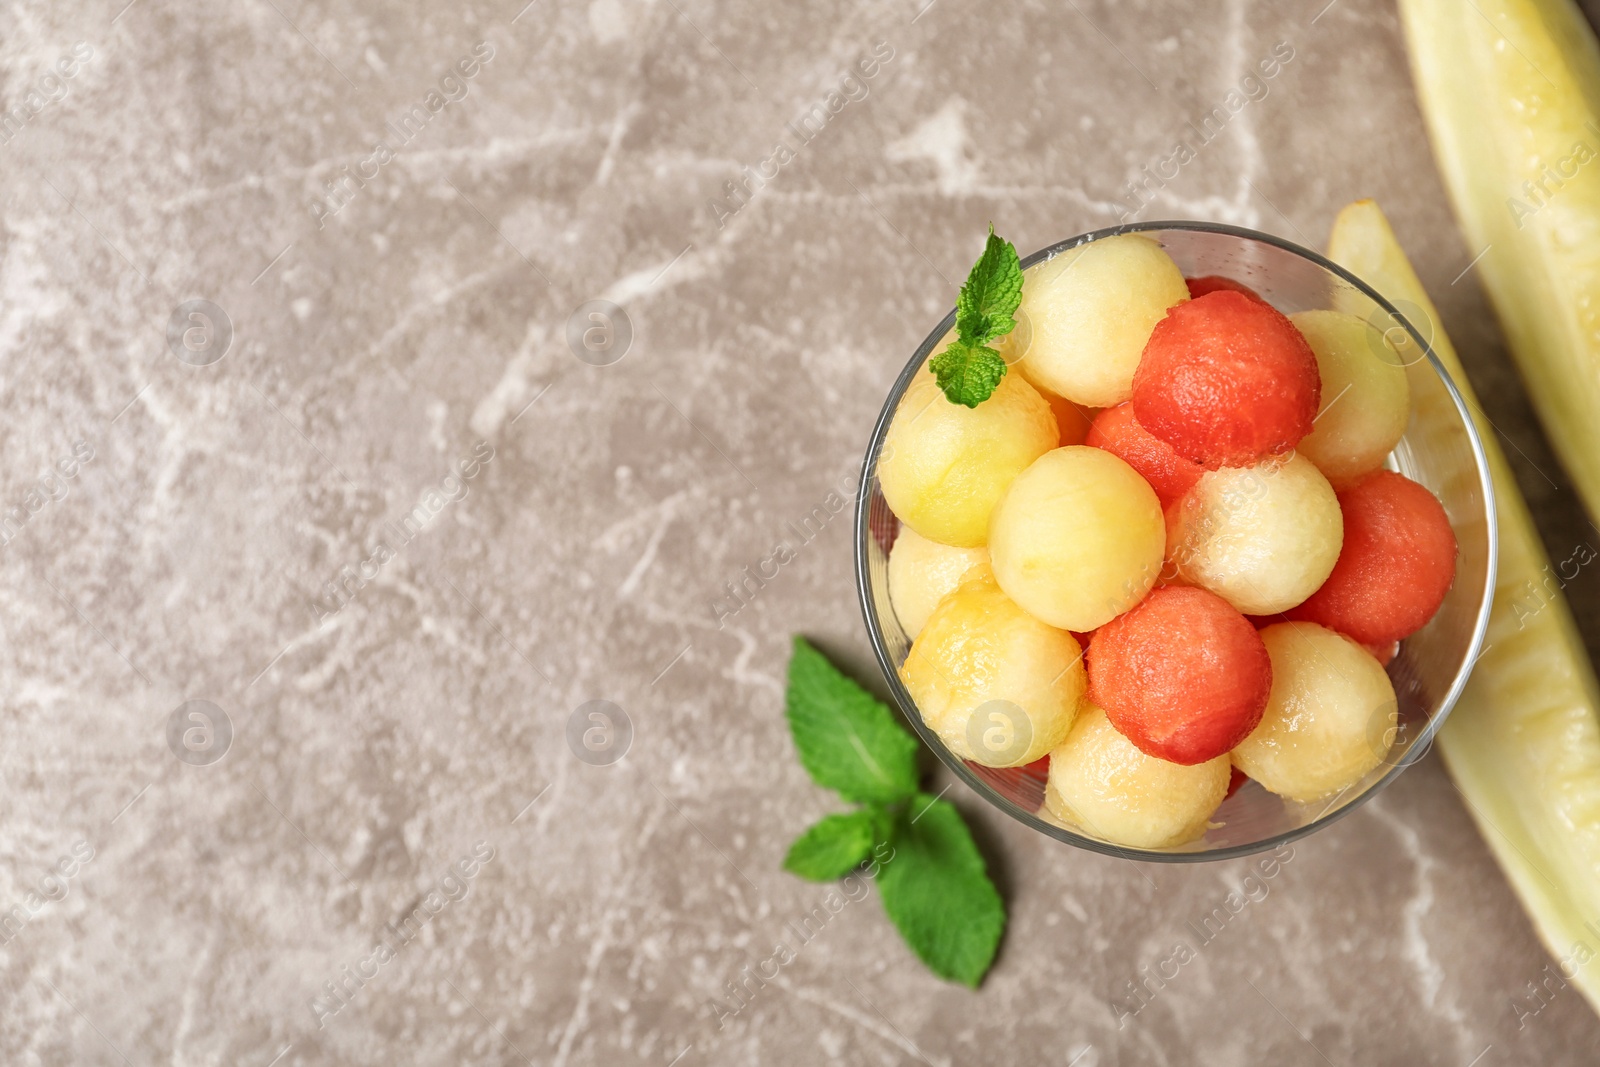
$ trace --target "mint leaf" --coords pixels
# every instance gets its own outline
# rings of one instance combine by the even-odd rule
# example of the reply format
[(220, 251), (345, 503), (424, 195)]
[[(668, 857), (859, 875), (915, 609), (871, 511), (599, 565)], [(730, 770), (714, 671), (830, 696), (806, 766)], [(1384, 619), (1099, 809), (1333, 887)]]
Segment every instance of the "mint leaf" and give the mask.
[(789, 671), (786, 713), (802, 764), (816, 783), (836, 791), (847, 800), (863, 803), (891, 803), (914, 794), (918, 785), (917, 742), (899, 723), (891, 710), (838, 670), (802, 637), (796, 636)]
[(986, 871), (985, 865), (958, 810), (948, 802), (918, 794), (903, 815), (892, 841), (894, 852), (878, 872), (879, 891), (887, 914), (918, 957), (936, 974), (976, 988), (992, 962), (1005, 924), (1004, 906)]
[(1014, 315), (1020, 305), (1023, 281), (1019, 257), (1013, 245), (995, 235), (991, 224), (985, 248), (961, 289), (957, 303), (957, 327), (962, 340), (981, 345), (1005, 335), (1016, 326)]
[[(823, 882), (842, 877), (872, 856), (885, 911), (913, 951), (935, 974), (976, 988), (991, 965), (1006, 921), (1004, 907), (962, 817), (950, 803), (918, 792), (917, 742), (896, 720), (892, 711), (843, 674), (802, 637), (796, 636), (789, 671), (787, 715), (802, 763), (815, 781), (867, 806), (850, 813), (826, 816), (803, 833), (790, 847), (783, 867), (799, 876)], [(879, 853), (885, 843), (892, 849), (887, 857)]]
[(790, 872), (814, 881), (830, 881), (841, 878), (867, 859), (878, 837), (878, 812), (871, 809), (861, 809), (851, 813), (826, 816), (807, 830), (791, 845), (783, 865)]
[(940, 388), (950, 402), (973, 408), (991, 396), (1008, 369), (1001, 354), (986, 346), (1016, 328), (1015, 314), (1020, 305), (1024, 278), (1015, 246), (995, 235), (991, 224), (985, 248), (958, 294), (956, 322), (958, 338), (929, 363)]
[(991, 396), (1008, 367), (1000, 353), (988, 347), (957, 340), (930, 361), (929, 365), (936, 377), (939, 387), (951, 402), (971, 408)]

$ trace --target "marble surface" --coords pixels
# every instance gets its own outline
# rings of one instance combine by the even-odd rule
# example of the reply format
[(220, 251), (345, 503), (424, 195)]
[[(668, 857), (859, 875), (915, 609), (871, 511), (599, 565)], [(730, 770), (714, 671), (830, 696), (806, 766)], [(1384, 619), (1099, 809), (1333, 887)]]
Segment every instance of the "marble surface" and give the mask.
[[(1550, 964), (1435, 757), (1334, 828), (1300, 843), (1236, 916), (1142, 1004), (1129, 993), (1253, 872), (1252, 860), (1193, 867), (1140, 865), (1072, 850), (1036, 836), (956, 786), (1011, 909), (999, 961), (978, 993), (938, 982), (911, 959), (871, 894), (849, 903), (745, 1009), (719, 1026), (715, 998), (825, 893), (778, 870), (787, 842), (833, 803), (796, 765), (780, 709), (789, 635), (802, 631), (870, 678), (843, 517), (830, 523), (737, 614), (717, 611), (725, 590), (854, 469), (885, 389), (953, 293), (989, 220), (1025, 250), (1136, 214), (1234, 221), (1319, 246), (1340, 204), (1376, 196), (1415, 256), (1499, 426), (1557, 560), (1594, 537), (1529, 414), (1433, 169), (1389, 2), (835, 0), (779, 5), (743, 0), (243, 0), (10, 0), (0, 8), (0, 101), (21, 115), (0, 139), (0, 509), (16, 509), (0, 556), (0, 909), (0, 1062), (10, 1065), (747, 1064), (1541, 1064), (1593, 1058), (1600, 1021), (1570, 988), (1532, 1014), (1526, 988)], [(1240, 85), (1251, 99), (1146, 205), (1128, 204), (1128, 185)], [(632, 744), (619, 763), (573, 755), (594, 700), (626, 713)], [(590, 301), (619, 305), (633, 337), (577, 359)], [(1587, 571), (1571, 589), (1591, 642), (1600, 635), (1600, 587)], [(1278, 48), (1293, 52), (1270, 79), (1242, 81)], [(730, 198), (744, 167), (769, 175)]]

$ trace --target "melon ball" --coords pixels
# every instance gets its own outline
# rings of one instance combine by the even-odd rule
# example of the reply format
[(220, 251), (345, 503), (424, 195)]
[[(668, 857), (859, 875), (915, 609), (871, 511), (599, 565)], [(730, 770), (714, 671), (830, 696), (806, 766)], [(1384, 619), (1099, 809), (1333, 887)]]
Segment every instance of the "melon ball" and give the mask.
[(1060, 629), (1089, 632), (1137, 604), (1154, 584), (1161, 571), (1164, 537), (1161, 507), (1154, 491), (1128, 464), (1108, 452), (1085, 446), (1069, 446), (1046, 453), (1015, 479), (993, 514), (988, 543), (995, 576), (1001, 588), (1025, 610)]
[(988, 346), (999, 352), (1008, 367), (1013, 367), (1026, 356), (1032, 345), (1033, 332), (1031, 319), (1020, 306), (1013, 317), (1014, 327), (1001, 337), (990, 342)]
[(1242, 283), (1221, 275), (1208, 275), (1197, 278), (1189, 278), (1186, 282), (1190, 297), (1194, 299), (1216, 291), (1223, 290), (1236, 292), (1261, 302), (1267, 303), (1254, 289)]
[(1180, 502), (1168, 510), (1168, 558), (1177, 575), (1187, 583), (1210, 589), (1246, 615), (1278, 614), (1304, 601), (1326, 580), (1339, 556), (1343, 533), (1339, 502), (1329, 483), (1310, 461), (1296, 454), (1287, 459), (1271, 459), (1243, 468), (1227, 467), (1205, 473)]
[(1344, 518), (1344, 544), (1327, 582), (1291, 613), (1291, 618), (1320, 623), (1369, 646), (1380, 647), (1407, 637), (1426, 624), (1437, 611), (1453, 582), (1458, 545), (1444, 508), (1429, 490), (1397, 473), (1385, 470), (1372, 473), (1338, 494)]
[(989, 562), (986, 548), (959, 548), (930, 541), (908, 527), (900, 533), (889, 554), (888, 577), (890, 599), (896, 616), (908, 637), (915, 638), (941, 599), (956, 589), (965, 574), (974, 566)]
[(1360, 476), (1380, 468), (1405, 431), (1409, 416), (1409, 387), (1400, 356), (1377, 330), (1360, 318), (1337, 311), (1317, 310), (1296, 313), (1290, 318), (1310, 344), (1320, 370), (1322, 407), (1311, 432), (1298, 443), (1297, 450), (1315, 463), (1337, 489)]
[(1267, 708), (1258, 727), (1232, 751), (1232, 762), (1269, 791), (1296, 801), (1311, 801), (1340, 792), (1358, 781), (1382, 762), (1393, 742), (1398, 709), (1397, 699), (1386, 671), (1370, 653), (1350, 639), (1311, 622), (1276, 623), (1260, 632), (1272, 664), (1272, 683)]
[(1230, 759), (1225, 755), (1188, 767), (1145, 754), (1113, 727), (1104, 710), (1086, 702), (1065, 742), (1051, 753), (1045, 806), (1051, 815), (1108, 842), (1135, 848), (1158, 849), (1184, 844), (1204, 836), (1211, 816), (1225, 798), (1231, 776)]
[(1101, 411), (1095, 418), (1083, 443), (1118, 456), (1135, 469), (1154, 489), (1164, 507), (1183, 497), (1205, 471), (1199, 464), (1180, 456), (1166, 443), (1148, 432), (1137, 422), (1131, 402)]
[(1379, 644), (1363, 644), (1364, 648), (1375, 657), (1382, 666), (1387, 667), (1393, 660), (1399, 651), (1399, 641), (1392, 641)]
[(1217, 290), (1174, 308), (1153, 329), (1134, 378), (1133, 403), (1139, 423), (1184, 456), (1212, 470), (1221, 466), (1248, 466), (1262, 457), (1289, 451), (1311, 430), (1319, 407), (1320, 381), (1314, 353), (1291, 321), (1269, 305), (1233, 290)]
[(1195, 765), (1225, 754), (1254, 730), (1266, 706), (1271, 682), (1270, 660), (1260, 635), (1244, 616), (1215, 594), (1200, 588), (1174, 586), (1154, 589), (1137, 606), (1095, 631), (1086, 657), (1091, 701), (1105, 710), (1113, 725), (1144, 753), (1179, 764)]
[(993, 767), (1018, 767), (1034, 762), (1061, 743), (1073, 723), (1086, 683), (1080, 646), (1070, 633), (1052, 627), (1023, 611), (997, 585), (989, 568), (981, 565), (971, 570), (955, 591), (941, 600), (913, 643), (900, 674), (925, 724), (960, 758)]
[(1006, 373), (991, 396), (972, 409), (950, 402), (940, 390), (933, 372), (924, 366), (906, 390), (892, 420), (877, 467), (882, 492), (891, 509), (903, 523), (932, 541), (960, 547), (983, 546), (992, 509), (1015, 477), (1041, 455), (1058, 445), (1059, 432), (1048, 402), (1015, 371)]
[[(1059, 432), (1058, 445), (1063, 446), (1083, 443), (1094, 415), (1094, 409), (1081, 406), (1042, 387), (1035, 381), (1030, 383), (1044, 396), (1056, 418)], [(1032, 327), (1030, 317), (1020, 307), (1015, 316), (1016, 327), (992, 345), (1000, 352), (1008, 367), (1014, 367), (1026, 356), (1032, 345)]]
[(1025, 275), (1021, 307), (1031, 323), (1031, 345), (1018, 367), (1029, 380), (1048, 391), (1087, 407), (1107, 407), (1126, 401), (1131, 395), (1133, 377), (1152, 329), (1172, 306), (1189, 299), (1185, 280), (1176, 265), (1155, 241), (1140, 235), (1129, 234), (1104, 238), (1069, 250), (1030, 268)]

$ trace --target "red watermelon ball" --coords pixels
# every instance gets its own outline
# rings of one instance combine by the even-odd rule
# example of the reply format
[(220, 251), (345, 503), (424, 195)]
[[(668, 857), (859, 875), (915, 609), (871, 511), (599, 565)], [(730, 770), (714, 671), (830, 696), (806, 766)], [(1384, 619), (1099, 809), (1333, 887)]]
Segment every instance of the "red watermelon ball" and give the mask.
[(1220, 290), (1237, 292), (1263, 303), (1267, 303), (1255, 290), (1233, 279), (1218, 275), (1208, 275), (1203, 277), (1186, 279), (1186, 284), (1191, 300)]
[(1183, 765), (1200, 764), (1232, 750), (1260, 723), (1271, 689), (1271, 663), (1263, 640), (1247, 619), (1218, 595), (1196, 587), (1172, 586), (1154, 589), (1137, 606), (1097, 630), (1088, 649), (1089, 699), (1105, 711), (1113, 726), (1145, 754)]
[(1316, 622), (1373, 649), (1401, 640), (1424, 626), (1437, 611), (1454, 580), (1458, 544), (1443, 507), (1428, 489), (1395, 472), (1384, 470), (1372, 473), (1337, 494), (1343, 517), (1344, 537), (1340, 555), (1328, 579), (1310, 598), (1286, 614), (1290, 619)]
[(1134, 378), (1132, 402), (1138, 423), (1181, 455), (1211, 470), (1224, 466), (1249, 466), (1265, 456), (1286, 452), (1310, 432), (1319, 407), (1321, 384), (1314, 352), (1291, 321), (1271, 306), (1233, 290), (1218, 290), (1173, 307), (1152, 331)]
[(1375, 645), (1364, 645), (1363, 647), (1377, 659), (1380, 664), (1386, 667), (1391, 663), (1398, 652), (1398, 640)]
[(1195, 483), (1204, 471), (1199, 465), (1177, 454), (1170, 445), (1151, 434), (1137, 422), (1131, 402), (1101, 411), (1091, 423), (1084, 444), (1108, 451), (1128, 464), (1152, 486), (1164, 508), (1182, 497)]

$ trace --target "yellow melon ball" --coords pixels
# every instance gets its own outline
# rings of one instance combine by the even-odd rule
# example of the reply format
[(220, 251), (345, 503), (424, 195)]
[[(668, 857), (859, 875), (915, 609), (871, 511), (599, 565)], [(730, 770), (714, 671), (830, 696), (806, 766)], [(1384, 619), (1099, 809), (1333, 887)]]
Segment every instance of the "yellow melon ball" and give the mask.
[(1031, 346), (1033, 334), (1031, 320), (1025, 311), (1019, 308), (1013, 317), (1015, 325), (1012, 330), (991, 343), (991, 347), (998, 351), (1009, 368), (1014, 366), (1026, 356)]
[(1326, 580), (1338, 558), (1343, 538), (1342, 516), (1334, 489), (1311, 461), (1297, 454), (1286, 459), (1270, 458), (1250, 467), (1209, 470), (1169, 511), (1167, 557), (1180, 579), (1215, 592), (1244, 614), (1265, 615), (1280, 613), (1304, 601)]
[(923, 537), (910, 527), (900, 529), (889, 555), (888, 578), (890, 599), (896, 616), (908, 637), (915, 638), (939, 602), (959, 585), (963, 577), (973, 566), (989, 562), (986, 548), (961, 548), (940, 544)]
[(1229, 758), (1225, 754), (1200, 764), (1184, 766), (1144, 754), (1113, 727), (1103, 710), (1086, 702), (1068, 739), (1051, 754), (1046, 801), (1047, 810), (1058, 819), (1103, 840), (1130, 847), (1153, 849), (1183, 845), (1204, 835), (1210, 819), (1225, 798), (1231, 774)]
[(1087, 683), (1081, 648), (1072, 634), (1049, 626), (1023, 611), (1000, 590), (987, 566), (980, 565), (971, 570), (955, 591), (941, 600), (915, 640), (900, 673), (924, 721), (956, 756), (992, 767), (1020, 766), (1037, 760), (1063, 741), (1072, 724)]
[(1379, 331), (1357, 316), (1327, 309), (1298, 312), (1290, 317), (1313, 349), (1320, 373), (1322, 406), (1310, 434), (1301, 440), (1296, 449), (1314, 463), (1337, 489), (1363, 475), (1380, 468), (1403, 434), (1409, 418), (1409, 387), (1400, 356)]
[(1024, 609), (1055, 627), (1082, 632), (1091, 631), (1140, 602), (1160, 574), (1165, 539), (1162, 512), (1154, 490), (1129, 465), (1109, 452), (1085, 446), (1068, 446), (1046, 453), (1016, 478), (994, 512), (988, 537), (992, 564), (999, 586)]
[(1105, 238), (1071, 249), (1032, 267), (1025, 274), (1021, 307), (1030, 322), (1031, 342), (1019, 366), (1025, 376), (1043, 389), (1087, 407), (1109, 407), (1131, 399), (1134, 374), (1151, 331), (1171, 307), (1188, 299), (1187, 285), (1179, 268), (1155, 241), (1141, 235), (1129, 234)]
[(953, 403), (940, 390), (933, 372), (925, 367), (918, 372), (897, 406), (876, 470), (886, 502), (901, 521), (930, 540), (962, 548), (984, 545), (991, 511), (1017, 474), (1057, 443), (1059, 432), (1048, 402), (1014, 370), (1006, 373), (991, 396), (972, 408)]
[[(1062, 446), (1082, 444), (1098, 409), (1084, 407), (1042, 388), (1037, 381), (1030, 381), (1048, 402), (1056, 418), (1059, 432), (1058, 444)], [(1031, 319), (1021, 307), (1015, 315), (1016, 327), (994, 344), (1009, 367), (1018, 372), (1022, 370), (1018, 365), (1031, 348), (1032, 338)]]
[(1294, 622), (1269, 625), (1259, 633), (1271, 658), (1272, 682), (1267, 709), (1258, 727), (1231, 752), (1233, 763), (1268, 790), (1295, 801), (1310, 801), (1336, 794), (1359, 781), (1382, 762), (1392, 745), (1398, 705), (1390, 679), (1376, 658), (1354, 641), (1314, 623)]

